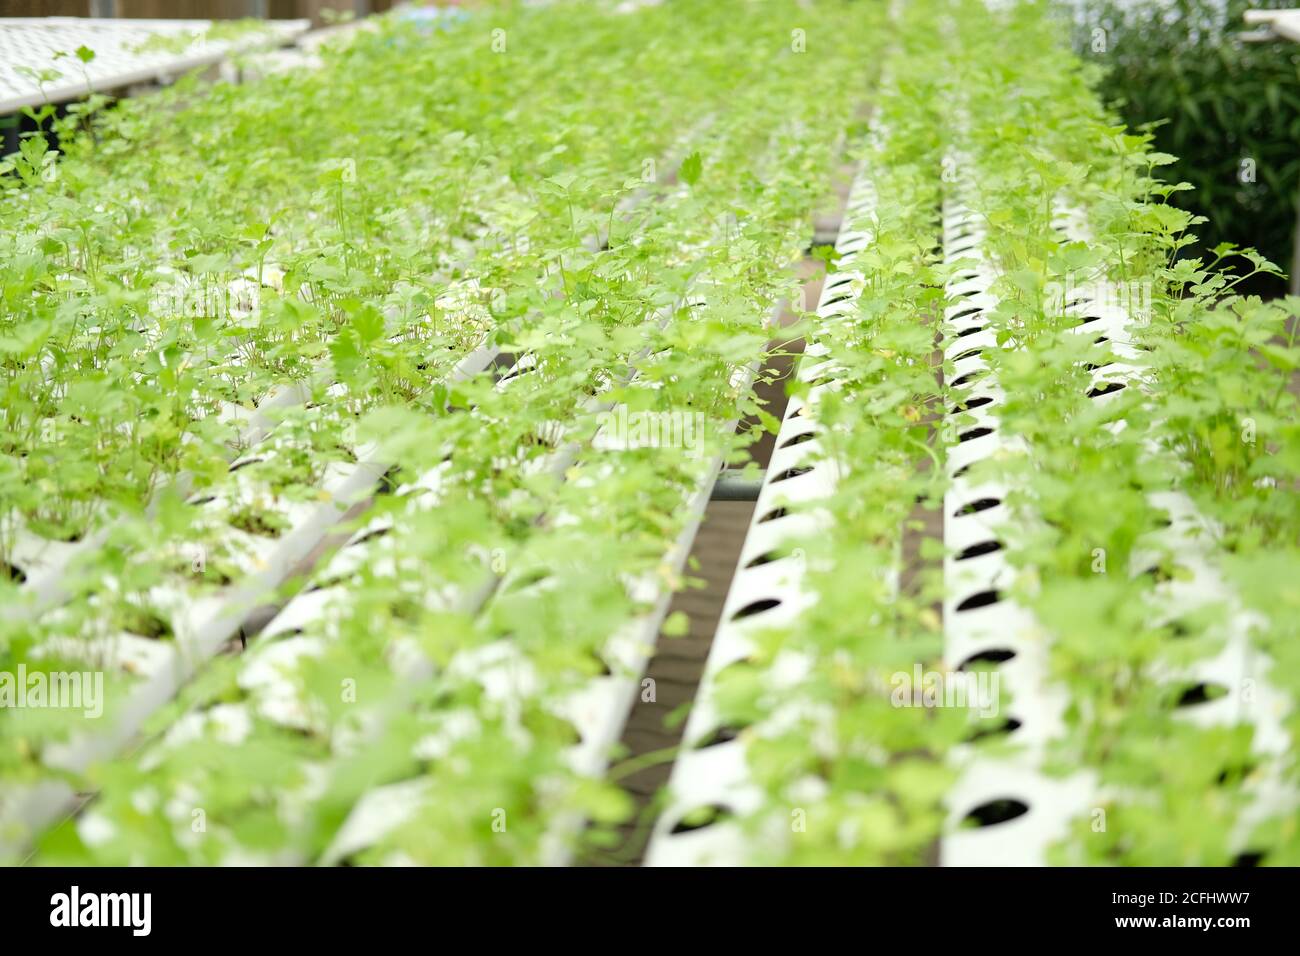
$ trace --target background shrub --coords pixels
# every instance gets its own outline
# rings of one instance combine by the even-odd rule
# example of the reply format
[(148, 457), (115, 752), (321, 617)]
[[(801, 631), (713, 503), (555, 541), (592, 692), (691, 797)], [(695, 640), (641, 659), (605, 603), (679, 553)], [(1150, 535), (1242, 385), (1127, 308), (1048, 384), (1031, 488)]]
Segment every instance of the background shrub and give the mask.
[[(1209, 221), (1198, 229), (1203, 249), (1225, 241), (1255, 248), (1294, 275), (1297, 198), (1300, 194), (1300, 44), (1287, 40), (1254, 43), (1241, 40), (1244, 9), (1296, 6), (1292, 0), (1080, 0), (1075, 7), (1075, 42), (1081, 54), (1104, 69), (1100, 92), (1131, 127), (1154, 124), (1155, 148), (1180, 157), (1165, 173), (1171, 181), (1186, 180), (1196, 190), (1176, 194), (1172, 200)], [(1288, 282), (1272, 277), (1261, 277), (1250, 290), (1265, 295), (1283, 295)]]

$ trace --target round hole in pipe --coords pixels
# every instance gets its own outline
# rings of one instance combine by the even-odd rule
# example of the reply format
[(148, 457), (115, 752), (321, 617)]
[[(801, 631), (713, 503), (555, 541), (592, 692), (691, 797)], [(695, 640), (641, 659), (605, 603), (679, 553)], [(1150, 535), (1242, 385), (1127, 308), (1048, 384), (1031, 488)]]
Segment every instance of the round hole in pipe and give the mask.
[(355, 547), (387, 535), (391, 529), (387, 527), (377, 527), (367, 531), (348, 545), (350, 547)]
[(730, 808), (720, 804), (711, 804), (696, 808), (684, 814), (672, 828), (671, 833), (678, 834), (690, 832), (706, 828), (733, 816), (733, 812)]
[(814, 431), (811, 431), (796, 435), (782, 443), (779, 447), (784, 448), (794, 446), (812, 440), (816, 434)]
[(785, 481), (804, 475), (812, 471), (812, 467), (793, 467), (782, 472), (772, 479), (773, 483)]
[(963, 600), (956, 606), (956, 611), (963, 612), (974, 610), (993, 605), (1001, 601), (1002, 597), (1000, 592), (996, 589), (987, 589), (974, 593)]
[(993, 403), (992, 397), (986, 396), (975, 396), (960, 403), (953, 408), (951, 414), (959, 414)]
[(229, 469), (229, 473), (234, 473), (248, 466), (264, 461), (263, 457), (259, 456), (257, 457), (248, 458), (231, 465)]
[(1227, 688), (1221, 684), (1209, 682), (1197, 682), (1183, 687), (1176, 692), (1174, 707), (1179, 708), (1199, 706), (1220, 699), (1228, 694)]
[(964, 672), (969, 671), (982, 665), (994, 666), (1015, 658), (1017, 654), (1014, 650), (1007, 648), (991, 648), (976, 653), (969, 656), (958, 665), (957, 670)]
[(781, 599), (767, 598), (750, 602), (731, 615), (731, 621), (739, 621), (773, 609), (781, 605)]
[(1029, 811), (1029, 806), (1022, 801), (1014, 798), (998, 798), (979, 805), (968, 812), (962, 821), (964, 826), (981, 828), (1005, 823), (1024, 815)]
[(988, 369), (978, 369), (962, 375), (952, 381), (952, 386), (959, 387), (967, 384), (987, 374)]
[(1092, 398), (1100, 397), (1126, 388), (1125, 384), (1118, 382), (1105, 382), (1087, 391), (1087, 397)]
[(740, 725), (730, 724), (725, 724), (718, 727), (703, 737), (694, 745), (695, 749), (705, 749), (736, 740), (745, 727)]
[(985, 721), (976, 726), (967, 737), (968, 742), (974, 742), (995, 737), (1006, 737), (1018, 730), (1022, 725), (1021, 721), (1013, 717), (1009, 717), (1001, 720)]
[(1002, 549), (1001, 543), (995, 540), (990, 540), (978, 542), (965, 548), (955, 556), (954, 560), (960, 561), (967, 560), (984, 555), (996, 552)]

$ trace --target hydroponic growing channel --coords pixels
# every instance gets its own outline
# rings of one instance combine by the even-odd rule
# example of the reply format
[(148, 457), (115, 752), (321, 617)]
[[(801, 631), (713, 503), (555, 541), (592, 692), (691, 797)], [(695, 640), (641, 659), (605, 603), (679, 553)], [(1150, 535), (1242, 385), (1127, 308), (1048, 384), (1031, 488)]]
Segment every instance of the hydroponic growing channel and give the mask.
[[(569, 864), (1206, 865), (1300, 863), (1295, 735), (1300, 677), (1300, 477), (1295, 302), (1236, 296), (1242, 276), (1277, 269), (1250, 250), (1189, 251), (1198, 222), (1172, 205), (1148, 137), (1115, 124), (1047, 4), (925, 0), (904, 4), (726, 0), (722, 2), (485, 4), (456, 17), (381, 16), (316, 48), (311, 60), (237, 84), (186, 79), (150, 96), (29, 112), (39, 128), (0, 164), (0, 357), (4, 455), (0, 478), (0, 860), (41, 865)], [(721, 498), (754, 499), (728, 565), (688, 712), (659, 701), (649, 662), (693, 627), (681, 596), (702, 586), (697, 535)], [(680, 745), (651, 753), (628, 743), (629, 718), (680, 733)], [(668, 783), (648, 802), (623, 786), (629, 772), (658, 762)]]

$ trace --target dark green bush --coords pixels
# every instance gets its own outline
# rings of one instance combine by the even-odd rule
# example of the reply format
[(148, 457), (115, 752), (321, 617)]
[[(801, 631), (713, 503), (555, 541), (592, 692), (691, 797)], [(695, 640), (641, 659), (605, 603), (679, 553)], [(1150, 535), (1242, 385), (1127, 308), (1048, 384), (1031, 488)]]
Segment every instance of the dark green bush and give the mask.
[[(1241, 39), (1245, 9), (1296, 6), (1295, 0), (1080, 0), (1074, 30), (1079, 51), (1106, 71), (1100, 91), (1131, 127), (1154, 124), (1155, 147), (1180, 158), (1165, 174), (1172, 181), (1186, 180), (1196, 188), (1173, 197), (1183, 207), (1209, 220), (1197, 229), (1204, 249), (1225, 241), (1256, 248), (1288, 272), (1293, 272), (1297, 198), (1300, 193), (1300, 44), (1286, 39), (1252, 44)], [(1265, 276), (1251, 291), (1270, 296), (1286, 292), (1285, 280)]]

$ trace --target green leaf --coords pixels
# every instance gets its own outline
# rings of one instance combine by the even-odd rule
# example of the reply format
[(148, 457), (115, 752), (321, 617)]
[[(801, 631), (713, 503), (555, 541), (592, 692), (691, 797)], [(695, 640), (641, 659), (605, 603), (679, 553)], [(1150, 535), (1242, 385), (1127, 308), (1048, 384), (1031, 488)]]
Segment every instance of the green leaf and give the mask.
[(683, 637), (689, 632), (690, 624), (689, 618), (683, 611), (674, 611), (666, 617), (660, 629), (661, 633), (665, 636), (673, 638)]
[(679, 168), (679, 178), (693, 187), (698, 181), (702, 172), (702, 158), (700, 152), (696, 151), (686, 157)]

